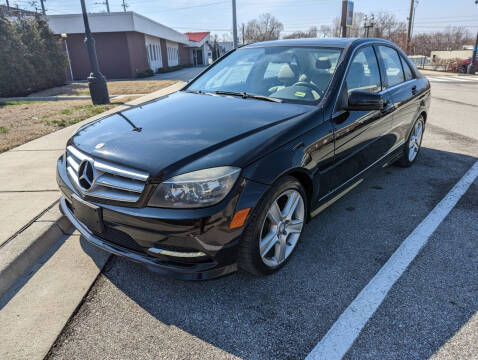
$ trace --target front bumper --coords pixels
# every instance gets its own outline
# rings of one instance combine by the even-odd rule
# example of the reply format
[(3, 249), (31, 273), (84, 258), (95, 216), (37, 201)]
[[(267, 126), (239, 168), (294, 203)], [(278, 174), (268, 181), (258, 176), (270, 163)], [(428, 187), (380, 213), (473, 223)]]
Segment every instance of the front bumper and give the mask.
[(237, 265), (233, 263), (219, 267), (213, 262), (197, 264), (187, 267), (173, 264), (160, 259), (135, 252), (131, 250), (114, 244), (94, 235), (87, 227), (77, 220), (73, 213), (67, 204), (65, 197), (61, 197), (60, 202), (60, 208), (64, 215), (69, 219), (72, 224), (88, 242), (106, 251), (116, 255), (125, 257), (129, 260), (143, 264), (155, 271), (168, 275), (173, 275), (178, 278), (189, 280), (209, 279), (221, 276), (237, 270)]
[(104, 232), (96, 233), (76, 218), (72, 206), (72, 196), (83, 197), (72, 184), (67, 174), (63, 158), (60, 157), (57, 164), (57, 182), (64, 196), (60, 200), (60, 209), (87, 241), (104, 250), (142, 264), (154, 271), (181, 279), (196, 280), (214, 278), (237, 270), (237, 253), (239, 241), (243, 228), (229, 230), (229, 225), (236, 210), (255, 206), (261, 195), (267, 190), (267, 186), (243, 179), (221, 203), (210, 208), (196, 209), (166, 209), (145, 207), (137, 208), (116, 206), (97, 202), (91, 203), (102, 208), (104, 228)]

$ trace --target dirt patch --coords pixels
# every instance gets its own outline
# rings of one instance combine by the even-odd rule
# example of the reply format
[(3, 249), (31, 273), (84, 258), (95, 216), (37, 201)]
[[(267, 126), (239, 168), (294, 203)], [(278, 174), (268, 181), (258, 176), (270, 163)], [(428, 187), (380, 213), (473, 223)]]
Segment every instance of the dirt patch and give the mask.
[(0, 105), (0, 153), (12, 148), (18, 146), (34, 139), (78, 122), (108, 110), (131, 100), (136, 97), (129, 97), (107, 105), (92, 105), (90, 100), (47, 101), (23, 102), (8, 102), (4, 105)]
[[(119, 80), (115, 81), (107, 81), (108, 90), (110, 95), (137, 94), (147, 94), (169, 86), (177, 82), (174, 80)], [(73, 83), (66, 85), (45, 90), (30, 94), (31, 97), (56, 96), (79, 95), (89, 95), (88, 82), (73, 82)]]

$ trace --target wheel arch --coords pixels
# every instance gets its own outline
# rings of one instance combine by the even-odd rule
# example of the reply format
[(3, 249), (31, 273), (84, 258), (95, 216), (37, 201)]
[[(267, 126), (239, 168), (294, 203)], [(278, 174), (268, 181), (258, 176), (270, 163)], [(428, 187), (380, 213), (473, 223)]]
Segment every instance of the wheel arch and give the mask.
[(426, 110), (422, 109), (419, 113), (419, 117), (422, 116), (424, 120), (425, 124), (427, 121), (427, 114)]
[(306, 200), (305, 198), (307, 211), (306, 219), (307, 223), (310, 219), (310, 211), (312, 203), (314, 193), (316, 193), (314, 186), (314, 182), (310, 173), (306, 169), (299, 167), (291, 168), (277, 176), (274, 183), (285, 176), (290, 176), (297, 180), (303, 187), (306, 194)]

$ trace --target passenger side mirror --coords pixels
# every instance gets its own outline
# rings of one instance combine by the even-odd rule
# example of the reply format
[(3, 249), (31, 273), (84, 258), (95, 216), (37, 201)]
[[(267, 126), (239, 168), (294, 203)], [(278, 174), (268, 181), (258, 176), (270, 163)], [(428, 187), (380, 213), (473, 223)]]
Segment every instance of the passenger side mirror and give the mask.
[(385, 107), (385, 102), (383, 98), (380, 94), (362, 90), (355, 90), (350, 93), (348, 97), (348, 101), (347, 110), (363, 111), (366, 110), (381, 110)]

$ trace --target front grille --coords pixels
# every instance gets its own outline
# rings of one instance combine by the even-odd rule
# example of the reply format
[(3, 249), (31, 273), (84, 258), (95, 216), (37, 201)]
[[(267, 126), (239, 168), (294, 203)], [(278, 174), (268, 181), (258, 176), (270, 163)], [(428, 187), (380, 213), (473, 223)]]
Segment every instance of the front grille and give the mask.
[[(95, 159), (83, 153), (71, 145), (66, 148), (67, 173), (79, 191), (88, 196), (102, 199), (133, 203), (138, 201), (144, 189), (146, 182), (149, 177), (148, 173), (104, 161), (105, 160)], [(91, 177), (90, 181), (80, 180), (83, 174), (78, 174), (82, 163), (87, 161), (91, 163), (93, 170), (93, 174), (87, 172), (86, 177)], [(90, 187), (85, 188), (85, 184)]]

